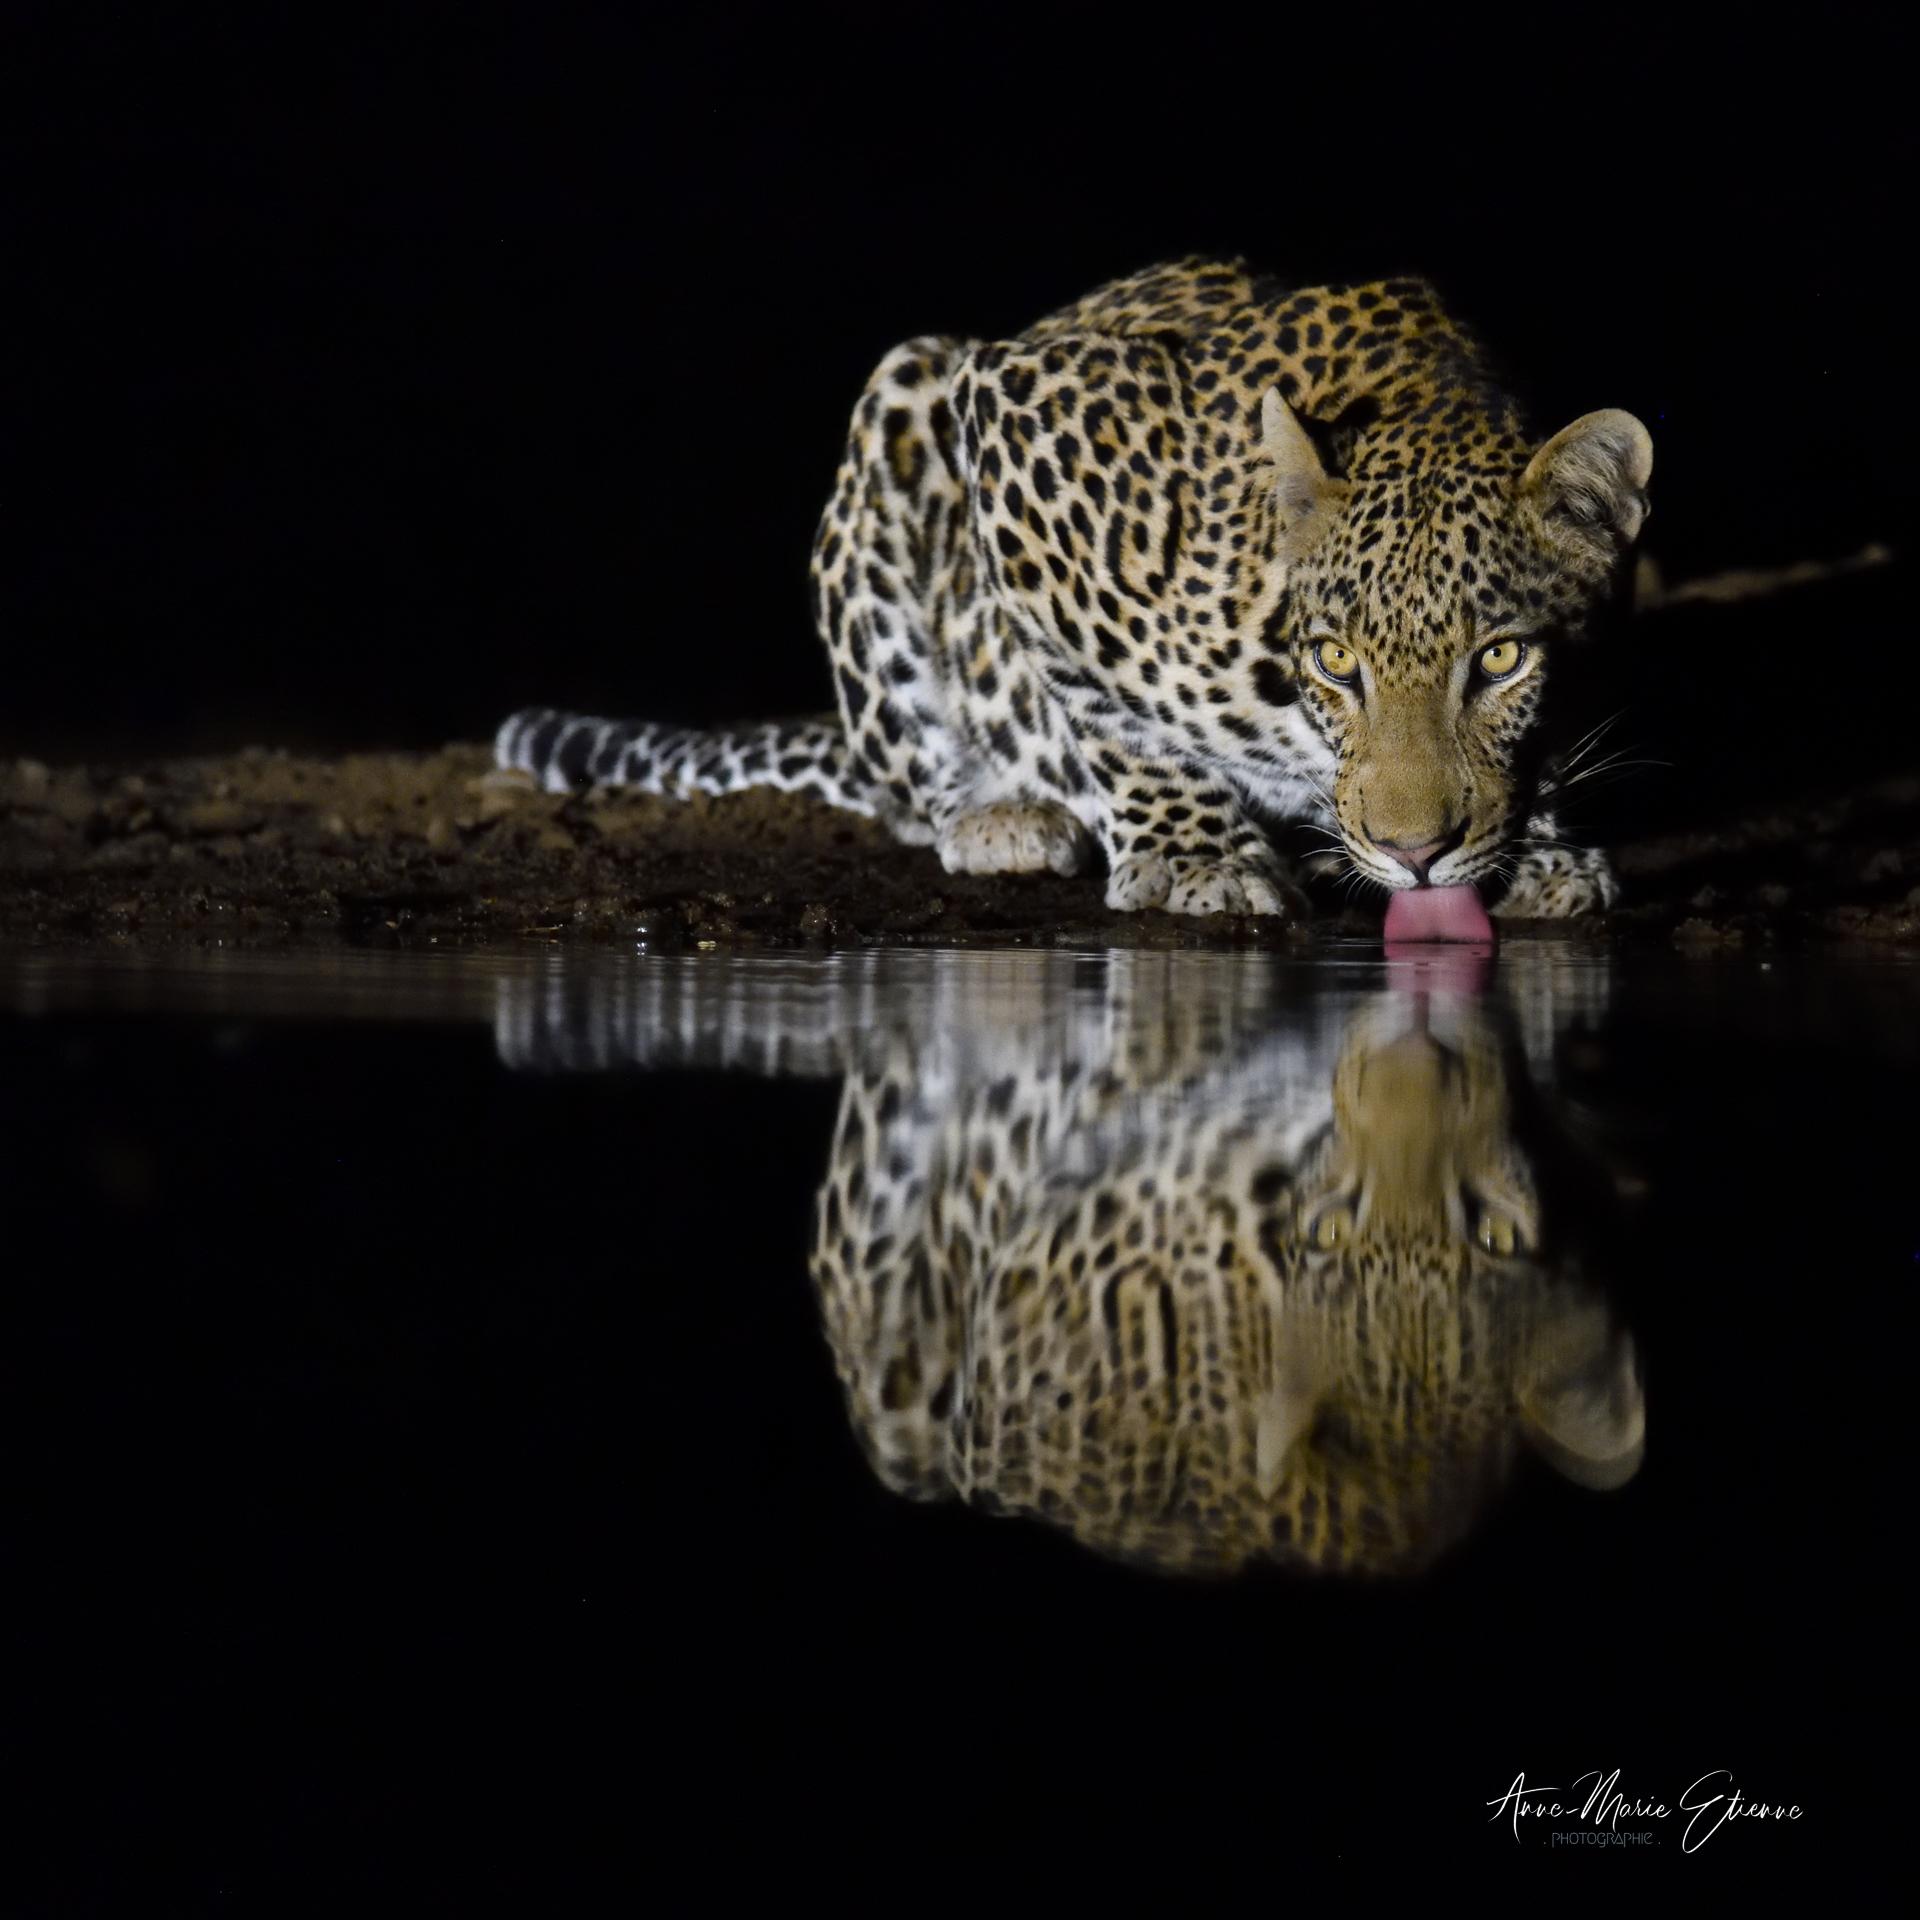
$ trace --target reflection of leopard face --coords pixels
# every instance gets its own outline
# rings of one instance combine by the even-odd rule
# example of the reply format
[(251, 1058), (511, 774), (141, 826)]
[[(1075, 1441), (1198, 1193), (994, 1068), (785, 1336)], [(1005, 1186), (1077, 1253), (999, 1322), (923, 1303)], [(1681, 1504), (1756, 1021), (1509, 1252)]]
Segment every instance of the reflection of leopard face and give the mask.
[(882, 1059), (850, 1076), (817, 1224), (814, 1277), (856, 1430), (877, 1472), (900, 1492), (1045, 1517), (1098, 1549), (1172, 1568), (1227, 1569), (1262, 1556), (1313, 1569), (1386, 1572), (1416, 1569), (1463, 1533), (1526, 1443), (1585, 1486), (1617, 1487), (1637, 1469), (1645, 1421), (1632, 1344), (1544, 1216), (1530, 1162), (1515, 1140), (1507, 1060), (1472, 1006), (1430, 1016), (1426, 1001), (1381, 995), (1351, 1024), (1336, 1060), (1304, 1071), (1300, 1046), (1141, 1091), (1092, 1048), (930, 1094), (925, 1079)]

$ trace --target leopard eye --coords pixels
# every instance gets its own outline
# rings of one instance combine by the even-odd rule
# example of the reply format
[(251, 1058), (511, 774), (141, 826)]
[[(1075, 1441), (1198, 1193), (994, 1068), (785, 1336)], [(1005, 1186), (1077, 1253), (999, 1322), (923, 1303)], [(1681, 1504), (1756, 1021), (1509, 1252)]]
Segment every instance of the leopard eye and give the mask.
[(1517, 640), (1508, 639), (1494, 643), (1480, 651), (1477, 663), (1481, 672), (1490, 679), (1503, 679), (1513, 675), (1526, 656), (1527, 649), (1523, 643)]
[(1359, 662), (1353, 650), (1335, 641), (1328, 640), (1318, 643), (1313, 650), (1315, 663), (1326, 677), (1338, 683), (1350, 684), (1357, 678)]
[(1309, 1235), (1312, 1246), (1318, 1251), (1332, 1251), (1346, 1244), (1351, 1235), (1354, 1221), (1351, 1209), (1343, 1205), (1335, 1205), (1322, 1210), (1311, 1223)]
[(1478, 1214), (1474, 1230), (1475, 1241), (1484, 1251), (1497, 1257), (1508, 1258), (1521, 1250), (1521, 1237), (1516, 1223), (1509, 1215), (1490, 1207), (1483, 1207)]

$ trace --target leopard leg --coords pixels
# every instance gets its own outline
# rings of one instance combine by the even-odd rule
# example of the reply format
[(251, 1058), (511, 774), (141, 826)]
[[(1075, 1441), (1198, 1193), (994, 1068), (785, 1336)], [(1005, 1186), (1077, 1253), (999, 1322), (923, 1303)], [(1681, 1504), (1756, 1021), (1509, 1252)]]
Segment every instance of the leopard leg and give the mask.
[(882, 359), (855, 411), (836, 491), (821, 524), (813, 559), (817, 616), (835, 671), (840, 707), (854, 765), (871, 783), (880, 815), (903, 841), (934, 844), (948, 871), (965, 873), (1080, 872), (1092, 861), (1093, 843), (1073, 801), (1090, 789), (1068, 726), (1009, 627), (976, 555), (956, 443), (949, 381), (967, 343), (941, 337), (909, 340)]
[(1231, 912), (1305, 917), (1305, 901), (1283, 860), (1235, 790), (1211, 770), (1181, 757), (1103, 744), (1089, 751), (1086, 761), (1104, 799), (1099, 828), (1109, 867), (1106, 904), (1121, 911), (1152, 907), (1188, 914)]
[(1081, 873), (1093, 862), (1094, 842), (1083, 817), (1093, 791), (1070, 726), (997, 604), (984, 598), (949, 626), (960, 639), (950, 658), (969, 747), (960, 774), (934, 802), (936, 845), (948, 871), (972, 873), (1030, 872)]
[(1604, 852), (1573, 847), (1557, 839), (1556, 822), (1550, 814), (1538, 814), (1528, 821), (1528, 843), (1519, 857), (1510, 886), (1492, 912), (1496, 917), (1510, 919), (1564, 919), (1607, 910), (1618, 898), (1619, 886)]
[(949, 373), (966, 342), (925, 336), (905, 342), (881, 359), (853, 413), (845, 456), (816, 537), (811, 571), (816, 621), (834, 671), (839, 708), (853, 762), (872, 784), (877, 811), (897, 837), (911, 844), (930, 844), (972, 777), (975, 758), (965, 714), (959, 708), (949, 658), (979, 597), (948, 399)]

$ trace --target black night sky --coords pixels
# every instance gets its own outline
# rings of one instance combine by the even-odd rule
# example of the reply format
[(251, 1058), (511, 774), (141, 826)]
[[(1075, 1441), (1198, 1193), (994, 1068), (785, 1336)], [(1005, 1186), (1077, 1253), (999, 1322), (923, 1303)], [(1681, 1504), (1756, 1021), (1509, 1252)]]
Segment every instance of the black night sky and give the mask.
[[(528, 699), (696, 721), (826, 706), (829, 682), (807, 619), (804, 564), (851, 404), (879, 353), (914, 331), (1008, 332), (1111, 275), (1186, 250), (1234, 251), (1299, 282), (1413, 269), (1436, 277), (1494, 344), (1546, 432), (1599, 405), (1640, 412), (1658, 447), (1650, 547), (1670, 574), (1834, 556), (1897, 534), (1893, 446), (1908, 410), (1892, 213), (1912, 169), (1896, 47), (1850, 23), (1818, 49), (1743, 24), (1737, 46), (1594, 14), (1595, 44), (1527, 47), (1491, 24), (1409, 42), (1383, 19), (1313, 36), (1215, 17), (1171, 37), (1120, 31), (1107, 9), (832, 11), (815, 20), (731, 8), (664, 24), (650, 12), (407, 7), (368, 19), (276, 9), (38, 9), (11, 57), (27, 97), (6, 124), (12, 420), (1, 750), (58, 757), (239, 747), (424, 747), (481, 734)], [(1767, 698), (1797, 665), (1786, 633), (1752, 678)]]

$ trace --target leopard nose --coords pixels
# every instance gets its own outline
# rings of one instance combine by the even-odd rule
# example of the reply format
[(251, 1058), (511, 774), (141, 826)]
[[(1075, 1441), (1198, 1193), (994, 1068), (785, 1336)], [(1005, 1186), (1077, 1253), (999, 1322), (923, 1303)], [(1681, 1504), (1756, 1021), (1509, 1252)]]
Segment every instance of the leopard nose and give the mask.
[(1459, 844), (1464, 835), (1466, 822), (1462, 820), (1448, 827), (1436, 838), (1414, 845), (1397, 842), (1366, 829), (1373, 844), (1411, 872), (1424, 884), (1429, 870), (1436, 861)]
[(1444, 842), (1436, 840), (1417, 847), (1403, 847), (1387, 842), (1378, 842), (1393, 860), (1407, 868), (1419, 878), (1425, 879), (1428, 870), (1442, 850)]

